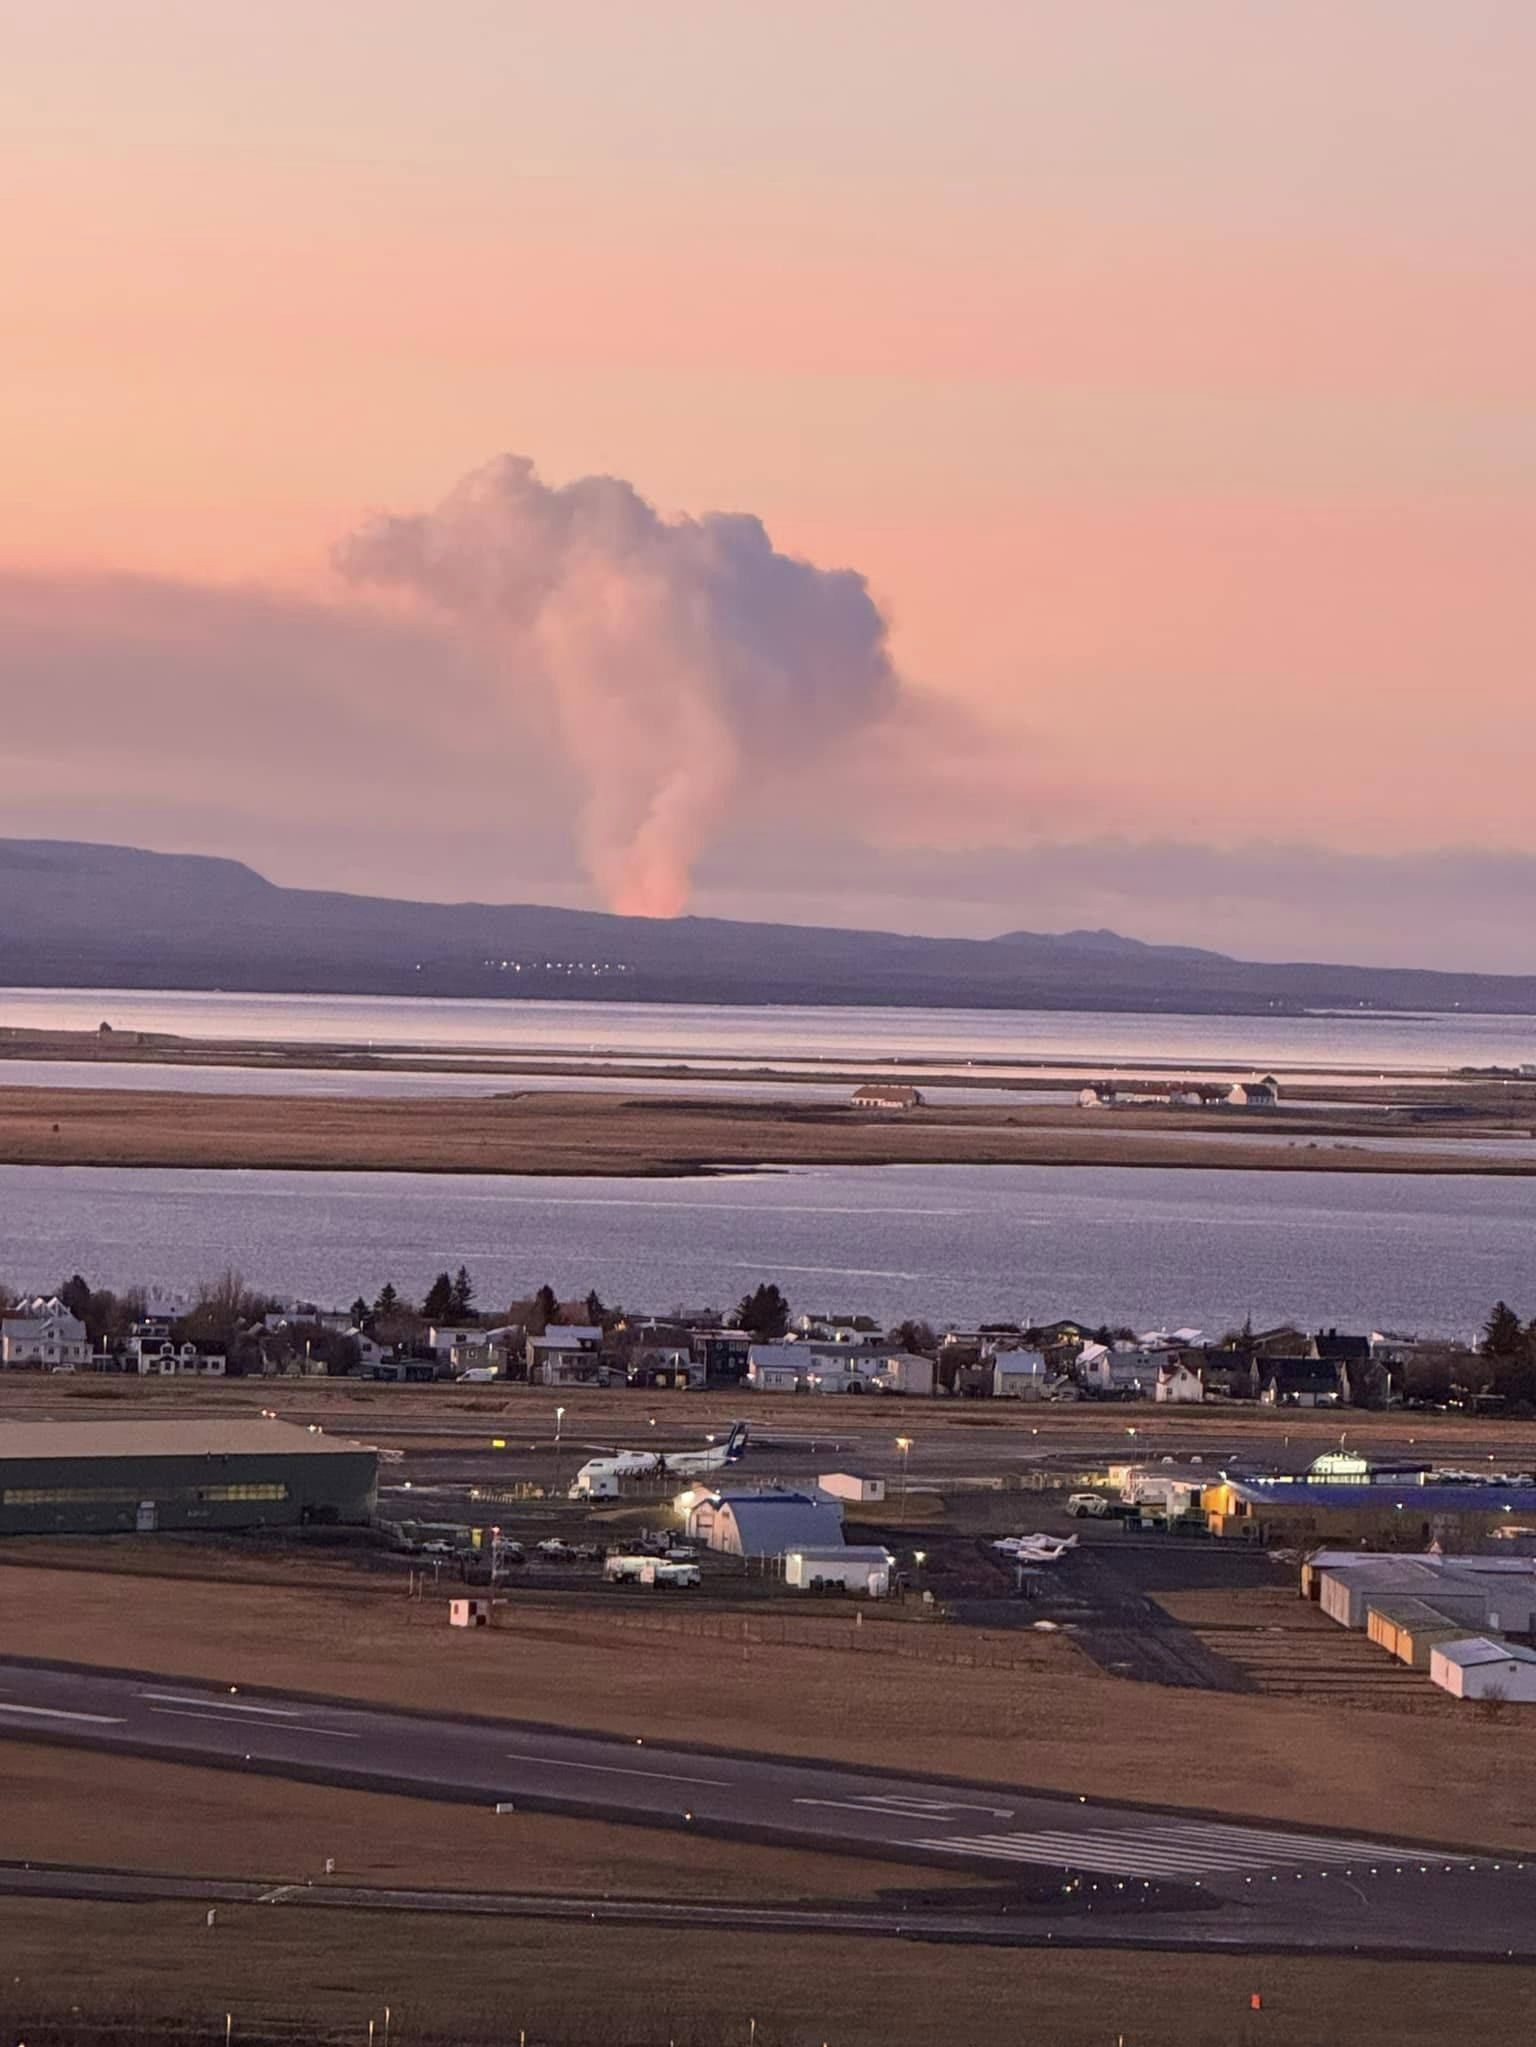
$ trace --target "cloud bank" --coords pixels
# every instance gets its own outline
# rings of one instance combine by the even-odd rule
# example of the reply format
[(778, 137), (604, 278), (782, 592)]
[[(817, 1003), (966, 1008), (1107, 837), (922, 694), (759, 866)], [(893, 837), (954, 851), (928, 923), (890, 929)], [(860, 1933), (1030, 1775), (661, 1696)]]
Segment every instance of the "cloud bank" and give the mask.
[(465, 478), (434, 511), (376, 519), (339, 545), (335, 565), (351, 583), (412, 593), (494, 645), (509, 687), (551, 692), (568, 762), (584, 786), (579, 837), (589, 871), (610, 907), (626, 913), (672, 917), (688, 904), (694, 862), (721, 829), (741, 791), (787, 780), (826, 746), (882, 719), (901, 691), (887, 648), (887, 623), (856, 571), (825, 569), (777, 550), (759, 519), (738, 513), (666, 518), (623, 479), (594, 475), (557, 487), (542, 482), (528, 459), (508, 454)]

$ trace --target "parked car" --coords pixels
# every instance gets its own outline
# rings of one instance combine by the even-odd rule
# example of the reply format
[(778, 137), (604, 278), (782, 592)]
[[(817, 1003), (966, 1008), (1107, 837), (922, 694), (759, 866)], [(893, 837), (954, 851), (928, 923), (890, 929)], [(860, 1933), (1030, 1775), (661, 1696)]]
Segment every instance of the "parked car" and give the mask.
[(1074, 1517), (1104, 1517), (1108, 1512), (1111, 1504), (1105, 1496), (1094, 1493), (1073, 1493), (1068, 1499), (1065, 1510)]

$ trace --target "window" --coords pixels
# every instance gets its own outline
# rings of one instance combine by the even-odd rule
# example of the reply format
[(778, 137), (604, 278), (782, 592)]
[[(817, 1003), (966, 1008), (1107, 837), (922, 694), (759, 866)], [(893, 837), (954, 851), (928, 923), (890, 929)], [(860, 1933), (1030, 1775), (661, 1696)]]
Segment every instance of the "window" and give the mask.
[(239, 1482), (205, 1486), (160, 1487), (150, 1490), (143, 1487), (8, 1487), (0, 1495), (0, 1506), (25, 1507), (68, 1505), (136, 1506), (144, 1499), (154, 1497), (161, 1505), (248, 1502), (280, 1502), (288, 1500), (289, 1488), (282, 1482)]

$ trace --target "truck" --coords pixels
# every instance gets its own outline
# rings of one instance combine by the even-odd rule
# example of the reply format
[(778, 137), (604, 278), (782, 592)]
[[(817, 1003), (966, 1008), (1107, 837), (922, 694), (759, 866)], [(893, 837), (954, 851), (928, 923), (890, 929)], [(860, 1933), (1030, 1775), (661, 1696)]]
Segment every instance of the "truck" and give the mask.
[(609, 1556), (605, 1564), (604, 1575), (608, 1583), (677, 1590), (698, 1588), (702, 1581), (702, 1574), (697, 1564), (663, 1561), (650, 1556), (631, 1554)]

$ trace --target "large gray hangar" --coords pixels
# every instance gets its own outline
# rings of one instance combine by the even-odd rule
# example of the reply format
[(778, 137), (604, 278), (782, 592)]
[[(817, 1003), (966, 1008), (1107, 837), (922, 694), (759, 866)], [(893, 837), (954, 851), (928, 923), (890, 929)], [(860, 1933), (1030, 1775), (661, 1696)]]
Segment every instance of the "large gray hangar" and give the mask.
[(0, 1534), (152, 1532), (156, 1530), (233, 1530), (253, 1527), (369, 1523), (376, 1507), (378, 1453), (368, 1447), (270, 1418), (218, 1421), (0, 1422)]

